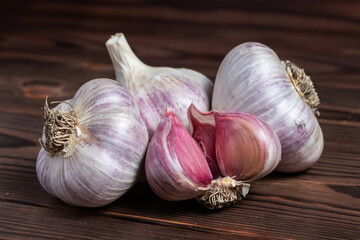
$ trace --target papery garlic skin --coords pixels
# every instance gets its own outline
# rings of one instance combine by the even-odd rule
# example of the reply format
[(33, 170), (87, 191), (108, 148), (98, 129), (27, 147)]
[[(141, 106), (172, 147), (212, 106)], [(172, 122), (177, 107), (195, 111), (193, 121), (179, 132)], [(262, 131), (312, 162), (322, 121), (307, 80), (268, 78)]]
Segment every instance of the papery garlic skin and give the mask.
[(212, 106), (214, 110), (227, 109), (232, 109), (250, 113), (256, 115), (270, 125), (273, 130), (277, 133), (282, 145), (282, 160), (276, 170), (283, 172), (296, 172), (304, 170), (310, 167), (320, 158), (323, 148), (323, 135), (319, 124), (310, 107), (303, 101), (283, 65), (274, 51), (262, 44), (249, 42), (240, 45), (229, 52), (221, 64), (217, 74), (213, 93)]
[(166, 117), (159, 125), (149, 144), (146, 156), (145, 167), (147, 179), (150, 186), (157, 195), (166, 200), (175, 201), (184, 200), (194, 198), (200, 195), (212, 181), (213, 177), (202, 152), (197, 143), (182, 125), (170, 108), (168, 107)]
[[(73, 98), (56, 106), (55, 110), (62, 112), (76, 111), (77, 123), (76, 136), (65, 146), (68, 150), (66, 152), (50, 153), (42, 148), (39, 153), (36, 165), (37, 176), (43, 188), (51, 194), (56, 196), (68, 204), (77, 206), (94, 207), (102, 206), (114, 201), (124, 194), (135, 182), (141, 161), (144, 157), (148, 141), (148, 134), (144, 123), (140, 116), (138, 108), (130, 93), (117, 82), (109, 79), (96, 79), (86, 83), (78, 90)], [(44, 134), (41, 142), (46, 142)]]
[(126, 87), (135, 98), (140, 110), (141, 116), (144, 120), (151, 138), (159, 123), (163, 118), (163, 111), (168, 107), (172, 107), (176, 113), (181, 123), (188, 129), (189, 123), (187, 116), (187, 109), (192, 102), (201, 110), (206, 112), (209, 108), (211, 93), (212, 95), (213, 83), (207, 77), (200, 73), (189, 69), (181, 68), (157, 67), (153, 67), (146, 65), (140, 61), (132, 51), (123, 34), (119, 33), (110, 38), (106, 43), (115, 71), (117, 80)]

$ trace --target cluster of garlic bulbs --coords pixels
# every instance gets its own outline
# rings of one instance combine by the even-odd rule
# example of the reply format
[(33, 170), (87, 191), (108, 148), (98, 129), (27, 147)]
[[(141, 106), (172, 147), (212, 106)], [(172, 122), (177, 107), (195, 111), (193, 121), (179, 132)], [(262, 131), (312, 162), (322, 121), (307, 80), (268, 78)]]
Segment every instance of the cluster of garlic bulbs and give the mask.
[[(309, 77), (300, 68), (288, 61), (281, 61), (271, 49), (259, 43), (244, 43), (233, 49), (224, 59), (216, 76), (215, 85), (201, 73), (188, 69), (178, 69), (166, 67), (151, 67), (141, 62), (132, 51), (123, 34), (115, 34), (106, 43), (116, 74), (116, 81), (108, 79), (96, 79), (85, 83), (72, 98), (51, 109), (46, 101), (44, 108), (44, 129), (40, 142), (42, 146), (38, 156), (36, 167), (38, 178), (44, 189), (71, 205), (92, 207), (103, 206), (119, 198), (134, 184), (140, 172), (141, 161), (145, 161), (145, 171), (148, 182), (153, 191), (163, 199), (175, 201), (193, 198), (211, 210), (230, 205), (245, 197), (249, 190), (250, 183), (265, 176), (275, 170), (286, 172), (297, 172), (307, 169), (319, 159), (323, 148), (323, 138), (321, 129), (315, 116), (319, 114), (317, 107), (319, 100)], [(213, 110), (209, 111), (211, 97)]]

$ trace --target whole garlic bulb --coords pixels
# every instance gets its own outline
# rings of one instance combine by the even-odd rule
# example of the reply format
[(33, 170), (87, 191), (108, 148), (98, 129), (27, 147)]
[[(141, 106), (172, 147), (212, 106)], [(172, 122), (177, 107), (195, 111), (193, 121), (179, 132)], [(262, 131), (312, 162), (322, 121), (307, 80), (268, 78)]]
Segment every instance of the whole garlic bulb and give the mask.
[(78, 90), (73, 98), (58, 105), (53, 109), (49, 108), (46, 101), (44, 108), (44, 130), (41, 142), (42, 147), (38, 155), (36, 166), (37, 176), (44, 189), (70, 205), (90, 207), (96, 207), (105, 205), (117, 199), (122, 195), (134, 184), (141, 161), (144, 157), (148, 141), (148, 134), (144, 123), (140, 116), (138, 108), (130, 93), (117, 82), (109, 79), (95, 79), (86, 83)]
[(151, 138), (163, 116), (163, 112), (167, 107), (171, 107), (176, 111), (181, 122), (188, 129), (189, 123), (187, 116), (187, 109), (193, 102), (201, 111), (206, 111), (209, 109), (211, 93), (212, 95), (213, 84), (207, 77), (200, 73), (189, 69), (181, 68), (159, 67), (153, 67), (146, 65), (139, 60), (133, 52), (127, 42), (124, 34), (118, 33), (110, 38), (106, 43), (106, 45), (113, 63), (116, 75), (116, 80), (125, 86), (135, 98), (140, 110), (141, 116), (144, 120)]
[(282, 160), (276, 171), (287, 172), (296, 172), (304, 170), (310, 167), (320, 158), (323, 148), (323, 135), (318, 122), (314, 114), (319, 114), (317, 107), (319, 103), (319, 99), (310, 79), (300, 68), (288, 61), (280, 61), (274, 51), (263, 44), (250, 42), (239, 45), (229, 52), (221, 64), (217, 74), (214, 89), (212, 103), (213, 109), (232, 109), (250, 113), (259, 117), (272, 127), (279, 137), (282, 145)]
[[(281, 150), (280, 143), (275, 133), (261, 120), (249, 114), (232, 111), (213, 112), (216, 134), (212, 133), (204, 128), (194, 128), (194, 131), (206, 131), (200, 135), (204, 136), (206, 132), (210, 134), (208, 142), (216, 141), (207, 148), (215, 147), (216, 163), (222, 175), (218, 177), (213, 175), (208, 162), (198, 144), (184, 128), (171, 109), (167, 109), (166, 116), (159, 126), (149, 144), (146, 156), (145, 167), (148, 183), (157, 195), (166, 200), (176, 201), (195, 198), (206, 207), (210, 209), (221, 208), (239, 201), (248, 194), (249, 183), (270, 173), (278, 164), (280, 160)], [(191, 105), (190, 116), (197, 118), (203, 114)], [(196, 113), (192, 115), (191, 110)], [(215, 140), (211, 138), (215, 135)]]

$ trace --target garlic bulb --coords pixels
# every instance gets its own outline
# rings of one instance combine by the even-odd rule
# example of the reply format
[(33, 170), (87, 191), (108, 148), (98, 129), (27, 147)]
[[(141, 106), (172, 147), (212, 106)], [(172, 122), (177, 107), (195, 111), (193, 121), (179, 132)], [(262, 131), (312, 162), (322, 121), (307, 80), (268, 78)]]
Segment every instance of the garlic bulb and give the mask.
[(282, 148), (282, 160), (276, 170), (283, 172), (296, 172), (304, 170), (310, 167), (320, 158), (323, 148), (323, 137), (321, 129), (317, 120), (314, 114), (319, 115), (317, 108), (319, 103), (319, 99), (311, 81), (304, 71), (288, 61), (281, 62), (275, 52), (266, 46), (259, 43), (253, 43), (249, 42), (240, 45), (230, 51), (221, 64), (217, 74), (214, 89), (212, 103), (212, 107), (217, 110), (224, 109), (232, 109), (250, 113), (256, 115), (272, 127), (277, 134), (281, 142)]
[(36, 166), (38, 179), (45, 190), (71, 205), (91, 207), (103, 206), (117, 199), (122, 195), (134, 184), (141, 161), (145, 154), (148, 141), (148, 135), (145, 124), (141, 118), (136, 104), (130, 93), (117, 82), (109, 79), (96, 79), (86, 83), (78, 90), (73, 98), (58, 105), (54, 109), (50, 109), (46, 101), (44, 108), (44, 133), (40, 140), (42, 147), (38, 155)]
[[(206, 158), (198, 144), (184, 128), (172, 110), (167, 108), (166, 117), (159, 125), (148, 147), (145, 164), (146, 175), (149, 184), (156, 194), (166, 200), (175, 201), (195, 198), (206, 207), (210, 209), (221, 208), (241, 200), (248, 192), (250, 182), (264, 176), (272, 171), (279, 163), (281, 152), (280, 143), (275, 133), (259, 119), (248, 114), (237, 112), (217, 112), (213, 113), (216, 131), (215, 144), (210, 145), (215, 147), (216, 160), (223, 177), (214, 178)], [(192, 105), (188, 115), (194, 118), (203, 114)], [(194, 131), (202, 130), (207, 128), (198, 128), (194, 125)], [(214, 134), (209, 132), (211, 139)], [(191, 113), (196, 112), (196, 116)]]
[(211, 81), (201, 73), (185, 68), (178, 69), (166, 67), (150, 67), (141, 62), (132, 51), (123, 34), (119, 33), (111, 37), (106, 43), (106, 45), (112, 60), (116, 75), (116, 79), (127, 88), (134, 97), (139, 107), (141, 116), (144, 120), (151, 138), (163, 116), (163, 112), (166, 107), (171, 107), (176, 111), (181, 122), (188, 129), (189, 122), (187, 116), (187, 109), (191, 103), (195, 103), (196, 107), (203, 111), (207, 111), (209, 108), (213, 85)]

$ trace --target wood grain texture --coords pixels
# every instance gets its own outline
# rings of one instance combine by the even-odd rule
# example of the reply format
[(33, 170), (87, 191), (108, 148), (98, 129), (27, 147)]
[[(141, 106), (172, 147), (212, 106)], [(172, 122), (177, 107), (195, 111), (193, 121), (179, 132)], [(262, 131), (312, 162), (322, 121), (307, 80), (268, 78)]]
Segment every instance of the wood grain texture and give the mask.
[[(360, 233), (360, 14), (360, 1), (236, 1), (232, 0), (218, 1), (111, 0), (49, 1), (42, 0), (28, 1), (0, 1), (0, 239), (237, 239), (359, 239)], [(88, 80), (101, 77), (114, 78), (111, 62), (104, 44), (108, 37), (117, 32), (123, 32), (137, 55), (148, 65), (192, 68), (201, 72), (214, 80), (218, 67), (226, 53), (238, 44), (248, 41), (259, 41), (274, 49), (281, 58), (291, 60), (306, 70), (313, 80), (321, 99), (319, 122), (324, 132), (325, 146), (321, 159), (309, 170), (296, 174), (284, 174), (274, 173), (252, 184), (250, 193), (246, 199), (232, 207), (220, 211), (210, 212), (198, 206), (195, 201), (167, 202), (158, 198), (145, 183), (139, 183), (124, 196), (110, 205), (98, 209), (75, 208), (65, 204), (42, 189), (36, 177), (35, 165), (42, 128), (41, 108), (47, 95), (52, 100), (64, 100), (72, 97), (76, 90)]]

